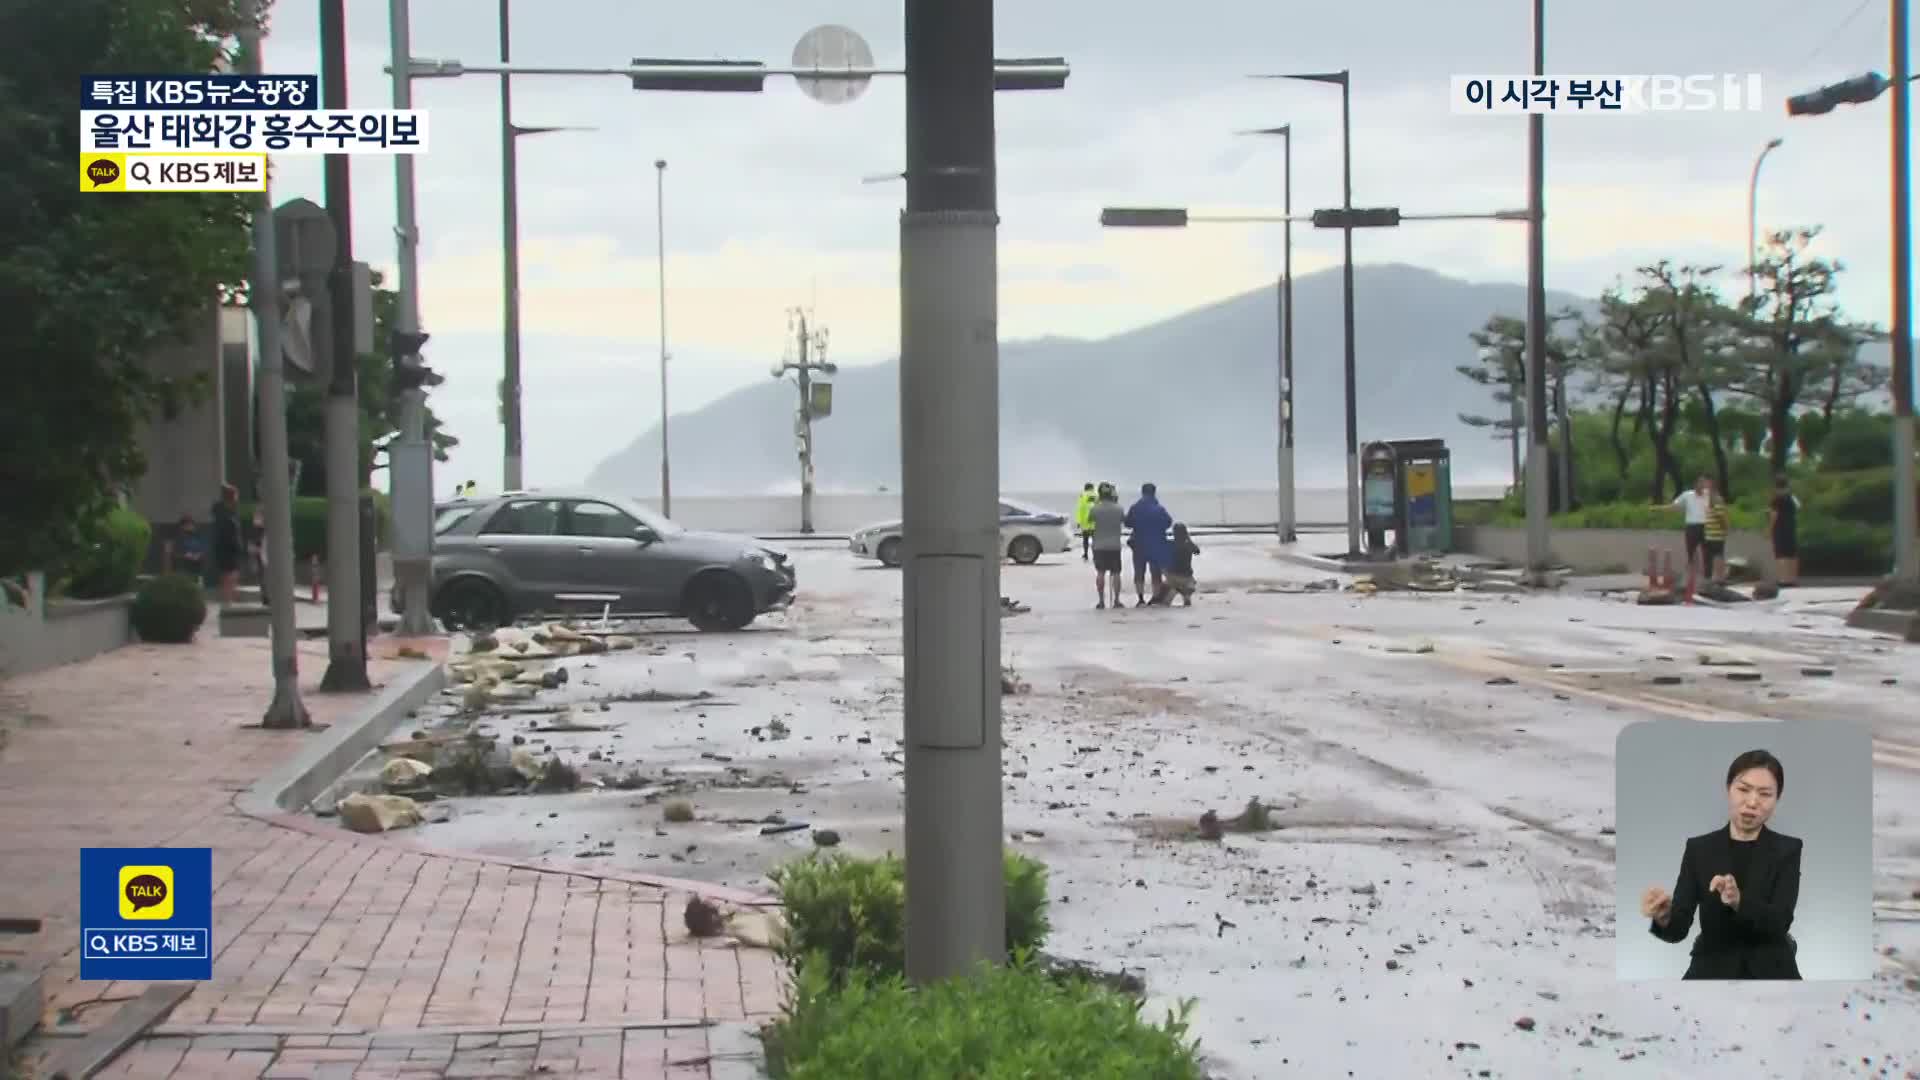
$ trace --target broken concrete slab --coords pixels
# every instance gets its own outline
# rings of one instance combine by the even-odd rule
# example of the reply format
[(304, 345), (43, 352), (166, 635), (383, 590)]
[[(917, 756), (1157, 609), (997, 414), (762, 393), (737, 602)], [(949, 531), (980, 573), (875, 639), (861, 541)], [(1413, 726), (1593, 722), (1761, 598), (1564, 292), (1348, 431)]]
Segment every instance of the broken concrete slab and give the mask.
[(339, 801), (335, 806), (339, 818), (347, 828), (363, 833), (377, 833), (419, 825), (425, 820), (415, 800), (404, 796), (356, 793)]
[(40, 1022), (44, 1006), (43, 982), (40, 975), (0, 960), (0, 1058), (25, 1039)]

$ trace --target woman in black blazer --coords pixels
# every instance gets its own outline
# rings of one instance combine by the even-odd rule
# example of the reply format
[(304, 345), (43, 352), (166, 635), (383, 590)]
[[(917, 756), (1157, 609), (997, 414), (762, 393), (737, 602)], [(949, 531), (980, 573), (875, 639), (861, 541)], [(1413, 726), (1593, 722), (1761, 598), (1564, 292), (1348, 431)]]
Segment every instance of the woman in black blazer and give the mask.
[(1697, 908), (1701, 926), (1684, 979), (1800, 979), (1794, 941), (1789, 932), (1795, 914), (1801, 869), (1802, 841), (1765, 828), (1784, 789), (1784, 765), (1767, 750), (1753, 750), (1736, 757), (1726, 774), (1730, 822), (1723, 828), (1687, 840), (1673, 893), (1655, 885), (1644, 892), (1640, 908), (1655, 936), (1674, 945), (1687, 940)]

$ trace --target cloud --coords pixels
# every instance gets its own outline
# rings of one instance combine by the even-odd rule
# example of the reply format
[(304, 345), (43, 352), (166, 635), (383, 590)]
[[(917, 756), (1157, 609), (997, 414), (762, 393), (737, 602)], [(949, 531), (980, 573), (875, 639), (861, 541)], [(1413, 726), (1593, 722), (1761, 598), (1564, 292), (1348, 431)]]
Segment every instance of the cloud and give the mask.
[[(1511, 74), (1529, 65), (1525, 7), (1388, 2), (1307, 7), (1215, 0), (1168, 12), (1143, 5), (1051, 0), (997, 8), (997, 48), (1003, 55), (1066, 55), (1075, 68), (1067, 91), (997, 98), (1002, 328), (1007, 337), (1112, 334), (1276, 279), (1282, 256), (1279, 227), (1213, 227), (1166, 233), (1101, 231), (1100, 206), (1164, 204), (1277, 210), (1283, 198), (1281, 141), (1236, 137), (1235, 130), (1291, 122), (1295, 210), (1337, 205), (1341, 195), (1340, 95), (1334, 88), (1247, 75), (1351, 67), (1355, 203), (1432, 211), (1493, 210), (1525, 204), (1527, 124), (1515, 117), (1455, 116), (1446, 96), (1452, 74)], [(635, 94), (621, 77), (515, 79), (515, 120), (596, 129), (518, 139), (523, 294), (530, 468), (536, 476), (566, 447), (657, 409), (656, 212), (653, 160), (665, 158), (669, 345), (693, 396), (764, 376), (794, 304), (815, 303), (842, 359), (886, 357), (898, 349), (898, 183), (860, 183), (904, 166), (905, 90), (898, 79), (878, 79), (858, 102), (827, 108), (774, 78), (763, 95)], [(1625, 0), (1613, 5), (1553, 8), (1547, 28), (1551, 69), (1573, 73), (1762, 72), (1769, 104), (1757, 113), (1547, 118), (1547, 280), (1554, 289), (1591, 294), (1651, 259), (1742, 263), (1752, 158), (1768, 138), (1785, 136), (1759, 182), (1761, 227), (1826, 223), (1821, 252), (1846, 259), (1842, 300), (1869, 318), (1888, 309), (1886, 101), (1789, 122), (1778, 104), (1784, 94), (1880, 63), (1885, 27), (1813, 5), (1756, 20), (1742, 0)], [(491, 378), (500, 366), (502, 216), (498, 78), (419, 80), (414, 102), (431, 113), (431, 152), (418, 162), (423, 315), (460, 377), (442, 392), (469, 442), (455, 468), (484, 477), (497, 473)], [(514, 4), (513, 56), (524, 63), (619, 66), (637, 55), (756, 58), (782, 63), (815, 14), (769, 0), (637, 7), (612, 0), (577, 0), (552, 9)], [(1414, 263), (1468, 279), (1519, 280), (1525, 275), (1524, 226), (1467, 222), (1418, 224), (1356, 236), (1360, 261)], [(414, 53), (483, 63), (499, 55), (493, 4), (412, 0)], [(354, 160), (355, 254), (385, 269), (394, 261), (392, 162)], [(386, 9), (382, 4), (349, 7), (350, 93), (356, 106), (385, 106), (389, 96)], [(316, 0), (279, 0), (266, 56), (272, 70), (310, 72), (318, 68)], [(845, 0), (824, 14), (865, 34), (882, 64), (902, 58), (899, 0)], [(322, 197), (320, 158), (278, 160), (276, 198)], [(1338, 264), (1337, 234), (1293, 229), (1296, 274)]]

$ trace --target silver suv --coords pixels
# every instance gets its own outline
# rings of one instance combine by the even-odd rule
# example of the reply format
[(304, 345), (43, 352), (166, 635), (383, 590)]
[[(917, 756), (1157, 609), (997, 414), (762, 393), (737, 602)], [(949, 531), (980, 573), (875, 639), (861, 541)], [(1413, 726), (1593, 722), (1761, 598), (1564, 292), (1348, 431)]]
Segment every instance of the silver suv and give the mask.
[[(612, 612), (621, 616), (683, 616), (701, 630), (739, 630), (763, 614), (792, 604), (797, 577), (787, 556), (745, 536), (689, 531), (627, 498), (586, 493), (536, 491), (451, 501), (437, 506), (430, 598), (431, 613), (451, 630), (504, 626), (526, 616)], [(397, 588), (393, 608), (401, 610)]]

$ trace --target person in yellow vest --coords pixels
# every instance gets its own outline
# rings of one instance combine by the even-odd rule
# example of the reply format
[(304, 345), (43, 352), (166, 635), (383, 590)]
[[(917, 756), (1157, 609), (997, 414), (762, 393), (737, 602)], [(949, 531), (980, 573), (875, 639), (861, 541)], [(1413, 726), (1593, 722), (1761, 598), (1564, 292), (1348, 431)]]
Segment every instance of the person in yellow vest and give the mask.
[(1088, 481), (1080, 495), (1074, 511), (1074, 520), (1075, 526), (1081, 537), (1083, 562), (1090, 560), (1093, 526), (1092, 512), (1098, 500), (1096, 485)]
[(1728, 505), (1717, 489), (1710, 490), (1710, 499), (1703, 532), (1703, 559), (1709, 579), (1716, 584), (1724, 584), (1727, 574), (1725, 551), (1730, 522)]

